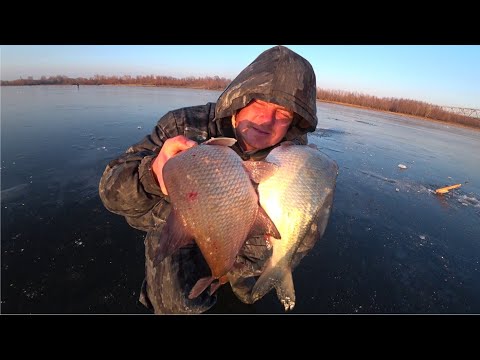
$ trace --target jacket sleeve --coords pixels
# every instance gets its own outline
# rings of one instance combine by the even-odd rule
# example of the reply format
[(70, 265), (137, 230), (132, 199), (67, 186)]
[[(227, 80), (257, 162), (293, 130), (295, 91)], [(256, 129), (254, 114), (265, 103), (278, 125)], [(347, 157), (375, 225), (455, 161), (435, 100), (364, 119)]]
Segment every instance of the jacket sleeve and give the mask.
[(168, 198), (162, 193), (159, 185), (151, 169), (152, 163), (167, 139), (183, 133), (183, 126), (179, 126), (178, 122), (173, 112), (169, 112), (160, 119), (150, 135), (146, 136), (143, 140), (127, 149), (125, 153), (110, 162), (106, 167), (99, 183), (99, 195), (105, 207), (111, 212), (125, 216), (128, 223), (135, 228), (146, 231), (153, 225), (151, 211), (155, 206), (156, 214), (169, 204)]

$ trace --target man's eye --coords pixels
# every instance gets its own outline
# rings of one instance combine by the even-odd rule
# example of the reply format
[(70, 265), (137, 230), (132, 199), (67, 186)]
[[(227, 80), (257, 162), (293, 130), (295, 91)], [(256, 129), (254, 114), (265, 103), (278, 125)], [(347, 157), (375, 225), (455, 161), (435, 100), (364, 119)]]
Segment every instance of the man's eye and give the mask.
[(292, 119), (293, 117), (293, 115), (288, 112), (284, 111), (277, 111), (277, 115), (278, 113), (279, 118), (284, 119)]

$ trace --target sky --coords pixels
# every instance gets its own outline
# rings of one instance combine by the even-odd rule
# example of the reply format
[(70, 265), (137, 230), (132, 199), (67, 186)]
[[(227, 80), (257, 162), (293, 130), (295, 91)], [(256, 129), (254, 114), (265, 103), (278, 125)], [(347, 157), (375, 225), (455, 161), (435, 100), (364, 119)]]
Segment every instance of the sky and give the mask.
[[(438, 105), (480, 109), (480, 45), (285, 45), (310, 61), (316, 73), (317, 87), (329, 90), (343, 90), (381, 97), (390, 97), (416, 100)], [(0, 45), (0, 80), (14, 80), (20, 78), (63, 75), (69, 77), (92, 77), (96, 74), (110, 76), (135, 75), (160, 75), (178, 77), (193, 76), (197, 77), (216, 76), (232, 79), (262, 52), (275, 45)]]

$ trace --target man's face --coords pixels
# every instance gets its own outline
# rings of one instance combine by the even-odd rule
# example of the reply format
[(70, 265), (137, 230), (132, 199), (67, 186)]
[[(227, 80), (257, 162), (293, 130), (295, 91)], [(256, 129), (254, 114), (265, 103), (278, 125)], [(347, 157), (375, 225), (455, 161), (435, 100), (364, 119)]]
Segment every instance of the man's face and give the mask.
[(245, 150), (257, 150), (266, 148), (277, 144), (285, 135), (293, 119), (293, 112), (279, 105), (259, 100), (253, 100), (237, 113), (235, 120), (235, 126), (239, 142)]

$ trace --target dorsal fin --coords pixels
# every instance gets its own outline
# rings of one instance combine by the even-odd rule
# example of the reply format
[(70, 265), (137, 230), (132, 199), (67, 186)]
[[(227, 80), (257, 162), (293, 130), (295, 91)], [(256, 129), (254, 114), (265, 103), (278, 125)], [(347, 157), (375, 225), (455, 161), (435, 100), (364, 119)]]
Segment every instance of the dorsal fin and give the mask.
[(225, 137), (218, 137), (216, 138), (214, 137), (202, 143), (202, 145), (218, 145), (225, 146), (229, 147), (234, 145), (237, 141), (235, 138)]
[(261, 235), (269, 235), (277, 239), (281, 239), (281, 236), (276, 226), (268, 215), (263, 208), (259, 204), (257, 216), (254, 223), (251, 228), (248, 236), (246, 237), (248, 238)]
[(296, 144), (292, 141), (285, 141), (280, 144), (280, 145), (284, 147), (288, 147)]
[(279, 166), (273, 163), (265, 161), (245, 161), (242, 163), (244, 168), (248, 174), (251, 180), (258, 184), (264, 181), (273, 175), (278, 170)]

